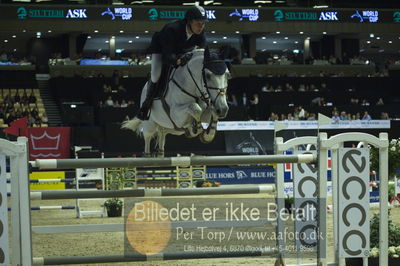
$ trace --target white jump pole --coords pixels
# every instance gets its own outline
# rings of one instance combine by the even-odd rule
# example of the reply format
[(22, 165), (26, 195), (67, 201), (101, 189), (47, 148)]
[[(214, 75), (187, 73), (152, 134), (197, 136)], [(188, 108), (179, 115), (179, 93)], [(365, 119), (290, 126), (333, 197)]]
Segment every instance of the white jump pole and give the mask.
[(297, 155), (268, 155), (224, 156), (194, 156), (190, 157), (186, 156), (179, 157), (159, 158), (116, 158), (94, 159), (38, 159), (35, 161), (30, 162), (31, 166), (40, 169), (61, 169), (84, 168), (98, 168), (104, 167), (108, 168), (129, 167), (158, 167), (177, 166), (186, 167), (200, 165), (206, 165), (210, 166), (223, 165), (257, 164), (284, 163), (308, 163), (316, 161), (316, 157), (310, 154), (301, 154)]

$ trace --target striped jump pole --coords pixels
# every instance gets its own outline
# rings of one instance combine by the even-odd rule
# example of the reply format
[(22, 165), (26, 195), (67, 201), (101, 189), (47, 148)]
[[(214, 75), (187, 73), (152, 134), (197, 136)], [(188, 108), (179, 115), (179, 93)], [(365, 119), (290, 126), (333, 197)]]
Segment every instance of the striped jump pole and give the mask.
[(89, 198), (104, 198), (127, 197), (153, 197), (176, 196), (212, 195), (242, 194), (259, 194), (273, 192), (276, 187), (273, 185), (253, 185), (255, 186), (241, 187), (221, 187), (199, 188), (173, 189), (175, 188), (138, 189), (126, 190), (104, 191), (100, 190), (90, 191), (53, 191), (31, 192), (30, 194), (32, 200), (43, 200), (66, 199)]
[[(73, 182), (76, 180), (73, 178), (68, 178), (64, 179), (30, 179), (29, 182), (32, 183), (47, 183), (60, 182), (64, 183)], [(7, 183), (11, 183), (11, 179), (7, 179)]]
[(165, 253), (160, 253), (153, 255), (112, 255), (90, 256), (82, 256), (60, 257), (45, 257), (33, 258), (33, 265), (51, 265), (74, 264), (108, 263), (124, 262), (145, 261), (179, 260), (186, 259), (218, 258), (246, 257), (269, 256), (279, 254), (274, 250), (267, 250), (246, 251), (236, 252), (231, 251), (221, 252), (187, 252)]
[(164, 167), (175, 166), (186, 167), (198, 165), (216, 166), (219, 165), (232, 165), (255, 164), (286, 163), (310, 163), (316, 161), (317, 157), (311, 154), (300, 154), (296, 155), (255, 155), (219, 156), (187, 156), (163, 158), (115, 158), (93, 159), (39, 159), (30, 162), (32, 167), (40, 169), (61, 169), (84, 168), (116, 168), (120, 167), (124, 168), (143, 167)]
[[(31, 210), (33, 211), (38, 210), (71, 210), (77, 208), (74, 206), (31, 206)], [(8, 211), (11, 211), (11, 208), (8, 208)]]

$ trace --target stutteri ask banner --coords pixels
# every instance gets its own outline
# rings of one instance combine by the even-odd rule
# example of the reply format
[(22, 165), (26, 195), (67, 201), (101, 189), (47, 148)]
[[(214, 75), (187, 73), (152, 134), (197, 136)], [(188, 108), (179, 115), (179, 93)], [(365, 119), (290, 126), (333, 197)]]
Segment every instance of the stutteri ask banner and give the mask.
[(70, 158), (70, 135), (71, 129), (68, 127), (49, 127), (45, 128), (28, 128), (27, 136), (29, 140), (29, 144), (30, 160), (41, 159), (57, 159)]

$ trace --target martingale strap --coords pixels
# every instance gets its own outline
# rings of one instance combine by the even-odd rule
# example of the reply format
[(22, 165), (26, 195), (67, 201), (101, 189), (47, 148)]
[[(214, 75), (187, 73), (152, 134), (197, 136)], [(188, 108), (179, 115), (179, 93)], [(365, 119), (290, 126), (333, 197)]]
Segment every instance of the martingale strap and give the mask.
[(198, 97), (195, 96), (188, 92), (177, 83), (175, 79), (172, 79), (172, 81), (181, 91), (189, 96), (194, 97), (192, 98), (196, 99), (197, 102), (198, 98)]
[(175, 130), (180, 131), (187, 131), (183, 128), (179, 128), (174, 121), (171, 116), (171, 109), (165, 98), (169, 90), (169, 84), (171, 80), (175, 83), (173, 77), (175, 73), (176, 69), (174, 69), (171, 75), (172, 76), (171, 78), (167, 80), (167, 84), (165, 92), (160, 99), (164, 110), (173, 125)]

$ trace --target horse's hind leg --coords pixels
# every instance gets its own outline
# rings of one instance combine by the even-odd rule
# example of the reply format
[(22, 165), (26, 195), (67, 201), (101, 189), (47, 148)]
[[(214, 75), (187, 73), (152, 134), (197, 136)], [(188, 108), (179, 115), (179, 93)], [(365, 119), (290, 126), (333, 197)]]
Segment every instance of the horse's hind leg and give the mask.
[(144, 138), (145, 144), (143, 156), (146, 157), (151, 157), (151, 142), (152, 136), (150, 135), (145, 135)]
[(156, 133), (157, 132), (156, 127), (154, 124), (149, 121), (145, 121), (144, 123), (143, 121), (143, 137), (145, 142), (144, 153), (144, 157), (151, 157), (151, 141), (154, 136)]

